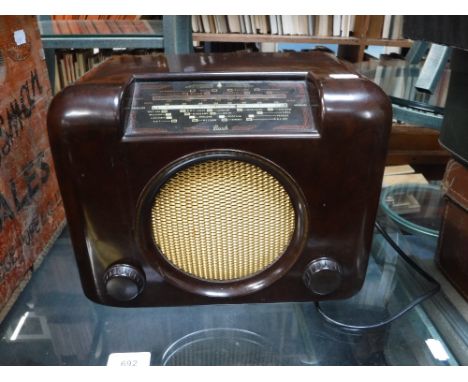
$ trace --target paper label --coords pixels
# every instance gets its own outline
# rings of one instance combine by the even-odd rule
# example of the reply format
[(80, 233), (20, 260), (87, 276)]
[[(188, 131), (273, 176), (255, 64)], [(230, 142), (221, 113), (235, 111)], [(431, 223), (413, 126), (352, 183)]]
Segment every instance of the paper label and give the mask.
[(108, 358), (107, 366), (150, 366), (151, 358), (151, 352), (131, 352), (129, 353), (111, 353)]
[(16, 45), (20, 46), (21, 45), (26, 44), (26, 35), (23, 29), (15, 31), (14, 32), (14, 38)]

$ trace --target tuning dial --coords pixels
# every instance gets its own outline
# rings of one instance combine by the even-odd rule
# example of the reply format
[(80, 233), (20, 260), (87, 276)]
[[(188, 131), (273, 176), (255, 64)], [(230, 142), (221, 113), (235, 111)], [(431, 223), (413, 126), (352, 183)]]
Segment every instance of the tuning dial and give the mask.
[(145, 276), (143, 272), (134, 266), (126, 264), (115, 264), (108, 268), (104, 276), (104, 281), (107, 293), (113, 298), (120, 301), (129, 301), (137, 297), (143, 289), (145, 284)]
[(337, 262), (329, 258), (318, 258), (320, 259), (313, 260), (307, 267), (303, 275), (303, 282), (309, 290), (316, 294), (323, 295), (327, 295), (337, 290), (341, 283), (341, 267)]

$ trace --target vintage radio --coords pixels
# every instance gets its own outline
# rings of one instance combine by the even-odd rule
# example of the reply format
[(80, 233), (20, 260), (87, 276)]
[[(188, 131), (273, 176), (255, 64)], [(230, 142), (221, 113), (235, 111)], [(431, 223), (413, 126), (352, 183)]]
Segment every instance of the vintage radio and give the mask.
[(312, 52), (277, 54), (208, 54), (169, 56), (122, 56), (113, 58), (94, 69), (76, 84), (65, 89), (53, 99), (48, 116), (49, 134), (72, 240), (85, 294), (94, 301), (116, 306), (166, 306), (222, 303), (300, 301), (347, 298), (359, 290), (365, 276), (384, 166), (391, 119), (391, 107), (386, 95), (375, 85), (329, 54)]

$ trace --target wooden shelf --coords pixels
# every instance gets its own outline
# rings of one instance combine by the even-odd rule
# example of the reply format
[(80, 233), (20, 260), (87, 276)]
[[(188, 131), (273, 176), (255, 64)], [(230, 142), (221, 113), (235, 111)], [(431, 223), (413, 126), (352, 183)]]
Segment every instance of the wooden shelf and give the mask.
[(399, 123), (393, 123), (389, 143), (386, 165), (399, 165), (403, 164), (418, 165), (440, 165), (444, 167), (450, 158), (450, 153), (439, 145), (438, 141), (439, 135), (439, 131), (429, 128), (416, 125), (403, 124)]
[(253, 43), (257, 42), (288, 43), (314, 43), (327, 44), (350, 45), (356, 46), (361, 45), (393, 46), (398, 47), (411, 47), (412, 43), (412, 40), (404, 39), (393, 40), (389, 39), (373, 38), (344, 37), (322, 36), (287, 35), (253, 34), (241, 34), (235, 33), (229, 34), (207, 33), (193, 33), (193, 40), (201, 42), (236, 42)]
[(334, 36), (326, 37), (314, 36), (292, 35), (281, 35), (259, 34), (228, 34), (206, 33), (193, 33), (192, 36), (194, 41), (223, 42), (244, 42), (248, 43), (263, 42), (269, 42), (278, 43), (282, 42), (289, 43), (314, 43), (329, 44), (352, 45), (356, 46), (362, 44), (361, 39), (353, 37), (332, 37)]
[(413, 42), (412, 40), (406, 39), (399, 39), (395, 40), (389, 39), (368, 38), (361, 41), (365, 45), (387, 46), (401, 47), (405, 48), (409, 48), (412, 46)]

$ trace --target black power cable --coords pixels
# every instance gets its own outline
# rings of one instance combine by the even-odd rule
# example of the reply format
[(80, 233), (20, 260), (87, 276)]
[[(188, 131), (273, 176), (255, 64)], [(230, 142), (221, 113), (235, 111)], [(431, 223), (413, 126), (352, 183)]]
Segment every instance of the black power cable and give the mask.
[(390, 323), (404, 315), (407, 312), (419, 304), (437, 293), (440, 289), (440, 284), (431, 276), (427, 273), (413, 260), (402, 250), (381, 226), (377, 221), (374, 225), (377, 229), (401, 258), (424, 278), (435, 286), (434, 287), (422, 295), (415, 299), (408, 305), (394, 315), (385, 320), (373, 324), (365, 325), (350, 325), (335, 320), (328, 316), (322, 309), (319, 302), (315, 302), (316, 309), (326, 322), (344, 329), (357, 331), (360, 330), (368, 330), (380, 328)]

